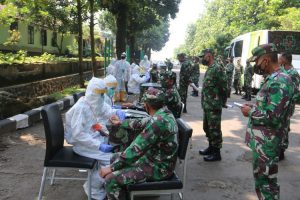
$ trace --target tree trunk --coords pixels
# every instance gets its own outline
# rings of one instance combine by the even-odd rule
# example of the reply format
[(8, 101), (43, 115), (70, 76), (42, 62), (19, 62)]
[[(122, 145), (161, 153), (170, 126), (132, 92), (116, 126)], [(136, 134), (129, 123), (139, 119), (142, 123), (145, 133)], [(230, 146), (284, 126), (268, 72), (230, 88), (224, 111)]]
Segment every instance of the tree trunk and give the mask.
[(79, 64), (78, 62), (79, 68), (80, 86), (82, 88), (84, 88), (83, 69), (82, 67), (83, 53), (83, 42), (82, 37), (83, 39), (82, 22), (82, 9), (81, 0), (77, 0), (77, 5), (78, 29), (78, 48)]
[(91, 52), (92, 63), (93, 75), (94, 76), (96, 77), (97, 75), (97, 70), (95, 54), (95, 46), (94, 29), (94, 0), (89, 0), (90, 6), (90, 30)]
[(127, 11), (126, 6), (120, 6), (119, 9), (119, 11), (116, 16), (117, 31), (116, 36), (116, 50), (118, 59), (120, 59), (121, 53), (126, 51), (126, 37), (127, 19)]
[(135, 36), (132, 34), (129, 38), (130, 56), (130, 60), (134, 60), (138, 57), (135, 55), (134, 54), (136, 53), (136, 49), (135, 46), (136, 48), (135, 42), (136, 44)]
[(64, 33), (61, 33), (60, 45), (56, 44), (59, 52), (59, 55), (62, 55), (63, 41), (64, 37)]

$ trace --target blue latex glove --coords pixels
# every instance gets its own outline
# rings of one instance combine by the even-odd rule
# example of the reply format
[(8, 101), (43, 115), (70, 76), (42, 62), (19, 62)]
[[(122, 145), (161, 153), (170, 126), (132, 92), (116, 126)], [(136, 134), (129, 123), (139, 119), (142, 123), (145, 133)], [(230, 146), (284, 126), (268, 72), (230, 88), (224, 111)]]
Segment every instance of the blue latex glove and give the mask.
[(117, 110), (116, 113), (116, 114), (119, 118), (122, 123), (125, 119), (126, 117), (126, 116), (125, 112), (121, 110)]
[(123, 107), (120, 105), (115, 105), (113, 106), (112, 107), (112, 108), (117, 109), (121, 109)]
[(107, 153), (112, 152), (113, 148), (113, 146), (108, 144), (102, 143), (101, 142), (99, 149), (101, 151)]
[(145, 76), (148, 81), (150, 78), (150, 73), (148, 72), (146, 72)]

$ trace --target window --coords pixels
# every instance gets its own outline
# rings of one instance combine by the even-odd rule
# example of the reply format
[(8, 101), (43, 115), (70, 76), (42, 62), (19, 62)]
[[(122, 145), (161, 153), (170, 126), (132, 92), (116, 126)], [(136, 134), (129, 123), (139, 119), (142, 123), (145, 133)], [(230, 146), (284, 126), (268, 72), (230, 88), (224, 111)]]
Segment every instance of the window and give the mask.
[(234, 53), (235, 57), (241, 57), (242, 55), (243, 45), (243, 41), (242, 40), (237, 42), (236, 41), (234, 48)]
[(34, 44), (34, 27), (32, 26), (28, 26), (28, 44)]
[(10, 28), (11, 32), (13, 30), (18, 30), (18, 22), (13, 22), (14, 23), (11, 23)]
[(55, 32), (53, 32), (52, 35), (51, 43), (52, 47), (57, 47), (57, 33)]
[(47, 46), (47, 31), (43, 29), (41, 31), (41, 45), (43, 46)]

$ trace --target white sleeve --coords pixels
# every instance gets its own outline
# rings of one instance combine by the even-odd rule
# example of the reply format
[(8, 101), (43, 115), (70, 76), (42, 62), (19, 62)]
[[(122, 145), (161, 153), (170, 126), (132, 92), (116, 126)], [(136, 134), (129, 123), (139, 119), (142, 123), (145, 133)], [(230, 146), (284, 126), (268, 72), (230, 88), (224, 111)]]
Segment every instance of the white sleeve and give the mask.
[(146, 82), (147, 80), (146, 76), (140, 77), (139, 75), (135, 74), (131, 76), (133, 77), (132, 78), (137, 82), (141, 84)]
[(68, 131), (71, 135), (69, 136), (71, 136), (69, 140), (70, 144), (75, 145), (82, 146), (86, 147), (90, 149), (99, 149), (100, 143), (99, 139), (92, 138), (94, 137), (92, 136), (96, 134), (95, 133), (92, 129), (92, 127), (88, 127), (88, 120), (91, 120), (89, 116), (87, 115), (86, 110), (84, 107), (75, 107), (73, 111), (69, 113), (69, 111), (66, 115), (66, 122)]

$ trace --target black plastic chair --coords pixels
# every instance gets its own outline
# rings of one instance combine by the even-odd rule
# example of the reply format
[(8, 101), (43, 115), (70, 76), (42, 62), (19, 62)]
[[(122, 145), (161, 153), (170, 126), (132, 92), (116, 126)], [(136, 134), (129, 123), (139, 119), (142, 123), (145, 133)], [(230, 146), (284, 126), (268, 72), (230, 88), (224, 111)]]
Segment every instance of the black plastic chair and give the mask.
[[(95, 165), (97, 161), (93, 159), (81, 156), (74, 153), (71, 146), (70, 147), (64, 146), (64, 128), (59, 106), (55, 103), (48, 105), (44, 107), (41, 112), (44, 125), (46, 140), (46, 151), (44, 163), (44, 167), (42, 179), (40, 188), (39, 193), (38, 200), (42, 200), (42, 195), (46, 179), (47, 180), (51, 180), (50, 185), (52, 185), (55, 179), (81, 180), (88, 180), (88, 199), (91, 200), (91, 172)], [(88, 171), (88, 178), (63, 177), (55, 177), (55, 173), (57, 168), (71, 168), (84, 169)], [(49, 169), (53, 169), (52, 176), (47, 176)]]
[(186, 179), (187, 155), (189, 143), (193, 131), (186, 122), (185, 122), (180, 118), (176, 119), (178, 125), (179, 131), (179, 139), (178, 143), (179, 145), (178, 152), (178, 156), (179, 164), (183, 166), (183, 173), (182, 180), (177, 176), (175, 171), (172, 177), (167, 180), (152, 182), (146, 182), (127, 186), (127, 190), (130, 194), (130, 199), (133, 200), (134, 196), (143, 195), (171, 194), (171, 199), (173, 199), (173, 193), (177, 193), (182, 200), (183, 200), (183, 193), (185, 185)]
[(79, 99), (80, 97), (85, 96), (85, 91), (84, 91), (82, 92), (81, 92), (73, 94), (74, 102), (75, 104)]

